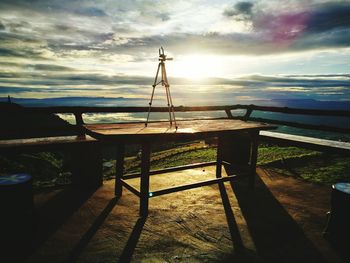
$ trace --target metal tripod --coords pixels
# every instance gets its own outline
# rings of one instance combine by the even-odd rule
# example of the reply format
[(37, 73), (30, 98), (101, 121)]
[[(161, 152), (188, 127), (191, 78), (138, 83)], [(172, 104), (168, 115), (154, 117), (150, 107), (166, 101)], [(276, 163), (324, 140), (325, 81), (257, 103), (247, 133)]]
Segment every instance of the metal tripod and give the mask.
[[(173, 104), (170, 91), (170, 86), (168, 82), (166, 70), (165, 65), (165, 61), (168, 60), (174, 60), (171, 58), (166, 58), (168, 57), (164, 54), (164, 50), (162, 46), (159, 50), (159, 62), (156, 74), (154, 81), (151, 97), (149, 104), (149, 108), (146, 123), (145, 121), (145, 126), (147, 127), (151, 110), (155, 89), (157, 85), (162, 84), (165, 88), (167, 100), (167, 104), (169, 113), (169, 118), (170, 126), (172, 126), (174, 121), (174, 124), (177, 131), (178, 127), (176, 123), (176, 121)], [(158, 79), (159, 71), (161, 71), (161, 80), (157, 83)]]

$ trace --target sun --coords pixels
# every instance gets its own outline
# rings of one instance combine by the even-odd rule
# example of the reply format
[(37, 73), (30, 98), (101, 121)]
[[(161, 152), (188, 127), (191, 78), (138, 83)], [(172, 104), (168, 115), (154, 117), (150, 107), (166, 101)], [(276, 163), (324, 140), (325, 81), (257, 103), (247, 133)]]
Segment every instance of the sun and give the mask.
[(170, 76), (185, 78), (189, 79), (198, 80), (210, 77), (217, 76), (222, 74), (222, 71), (220, 74), (221, 65), (219, 57), (214, 56), (210, 55), (188, 55), (186, 56), (182, 56), (174, 59), (171, 63), (167, 63), (168, 73)]

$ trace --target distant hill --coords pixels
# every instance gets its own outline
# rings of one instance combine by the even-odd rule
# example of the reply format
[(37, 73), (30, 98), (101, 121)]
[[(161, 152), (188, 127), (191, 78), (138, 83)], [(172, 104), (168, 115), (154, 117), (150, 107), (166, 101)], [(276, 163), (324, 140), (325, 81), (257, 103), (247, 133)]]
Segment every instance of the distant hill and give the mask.
[[(131, 98), (117, 97), (113, 98), (107, 97), (59, 97), (55, 98), (11, 98), (12, 102), (19, 104), (23, 106), (33, 107), (35, 106), (39, 107), (54, 106), (120, 106), (141, 105), (148, 105), (148, 101), (147, 103), (146, 100), (137, 98)], [(0, 97), (0, 102), (6, 102), (8, 99), (8, 97)]]
[(53, 114), (37, 113), (27, 113), (20, 111), (23, 107), (15, 103), (0, 102), (0, 120), (1, 124), (0, 133), (0, 139), (30, 138), (35, 137), (43, 137), (50, 136), (67, 135), (71, 134), (76, 133), (75, 127), (57, 116)]

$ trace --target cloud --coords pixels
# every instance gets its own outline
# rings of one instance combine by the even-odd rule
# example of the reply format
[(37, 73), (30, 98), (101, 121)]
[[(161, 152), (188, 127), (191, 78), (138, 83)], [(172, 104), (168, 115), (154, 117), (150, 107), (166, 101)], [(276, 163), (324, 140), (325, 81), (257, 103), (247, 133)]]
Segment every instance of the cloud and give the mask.
[(238, 20), (247, 20), (251, 19), (253, 13), (252, 12), (252, 11), (254, 4), (250, 2), (247, 2), (243, 1), (241, 2), (237, 2), (234, 6), (230, 8), (226, 8), (223, 13), (224, 16), (229, 17), (233, 17)]
[(316, 6), (313, 10), (310, 11), (310, 15), (308, 19), (306, 30), (309, 33), (315, 33), (324, 32), (336, 29), (336, 30), (349, 28), (350, 24), (350, 2), (334, 2), (332, 3), (327, 3), (320, 5)]
[(88, 16), (99, 17), (107, 16), (107, 15), (103, 10), (96, 7), (88, 7), (86, 8), (82, 8), (75, 11), (77, 14), (82, 15)]

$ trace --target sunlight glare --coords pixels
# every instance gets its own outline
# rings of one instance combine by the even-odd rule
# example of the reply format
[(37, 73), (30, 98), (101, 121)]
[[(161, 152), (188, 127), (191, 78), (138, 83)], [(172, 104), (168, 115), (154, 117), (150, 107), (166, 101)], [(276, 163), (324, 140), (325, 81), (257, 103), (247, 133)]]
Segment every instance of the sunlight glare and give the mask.
[(174, 61), (172, 63), (168, 63), (167, 66), (169, 70), (168, 71), (172, 76), (186, 78), (190, 79), (197, 80), (209, 77), (218, 76), (222, 75), (222, 64), (221, 60), (219, 56), (205, 55), (188, 55), (183, 57), (174, 58)]

